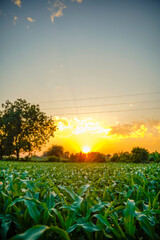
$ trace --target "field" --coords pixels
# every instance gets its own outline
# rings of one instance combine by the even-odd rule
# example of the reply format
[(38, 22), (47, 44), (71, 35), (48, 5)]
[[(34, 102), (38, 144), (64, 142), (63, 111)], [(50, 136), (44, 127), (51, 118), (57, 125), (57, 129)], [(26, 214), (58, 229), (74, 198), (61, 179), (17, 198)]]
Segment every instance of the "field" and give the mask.
[(24, 239), (32, 240), (39, 239), (70, 239), (83, 240), (87, 239), (91, 240), (112, 239), (159, 239), (160, 233), (160, 163), (150, 164), (100, 163), (29, 163), (7, 162), (0, 162), (0, 208), (1, 240), (13, 238), (13, 240)]

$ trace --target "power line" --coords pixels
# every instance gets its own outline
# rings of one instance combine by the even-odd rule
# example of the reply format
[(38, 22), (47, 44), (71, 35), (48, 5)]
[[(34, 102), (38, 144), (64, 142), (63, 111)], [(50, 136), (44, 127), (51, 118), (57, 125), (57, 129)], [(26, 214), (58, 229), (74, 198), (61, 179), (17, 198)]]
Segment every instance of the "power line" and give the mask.
[(110, 113), (123, 112), (136, 111), (151, 110), (160, 110), (160, 108), (143, 108), (139, 109), (132, 109), (122, 110), (110, 111), (106, 111), (92, 112), (88, 112), (74, 113), (70, 113), (66, 114), (68, 113), (62, 113), (64, 114), (61, 113), (55, 115), (58, 116), (68, 115), (66, 116), (71, 115), (75, 115), (79, 114), (77, 115), (88, 114), (95, 114), (106, 113)]
[(43, 102), (39, 102), (42, 103), (48, 103), (55, 102), (53, 103), (63, 102), (67, 102), (76, 101), (74, 100), (78, 101), (91, 100), (96, 99), (100, 99), (115, 98), (123, 97), (138, 96), (151, 95), (160, 94), (160, 92), (150, 92), (146, 93), (138, 93), (134, 94), (118, 95), (107, 96), (101, 97), (95, 97), (87, 98), (71, 99), (55, 100)]
[[(149, 103), (153, 103), (160, 102), (160, 100), (155, 100), (151, 101), (143, 101), (135, 102), (125, 103), (127, 102), (123, 103), (125, 102), (121, 103), (108, 104), (96, 105), (84, 105), (78, 106), (75, 108), (82, 108), (91, 107), (95, 107), (110, 106), (124, 105), (133, 104), (138, 104)], [(72, 109), (76, 107), (59, 107), (57, 108), (45, 108), (41, 110), (50, 110), (65, 109)]]

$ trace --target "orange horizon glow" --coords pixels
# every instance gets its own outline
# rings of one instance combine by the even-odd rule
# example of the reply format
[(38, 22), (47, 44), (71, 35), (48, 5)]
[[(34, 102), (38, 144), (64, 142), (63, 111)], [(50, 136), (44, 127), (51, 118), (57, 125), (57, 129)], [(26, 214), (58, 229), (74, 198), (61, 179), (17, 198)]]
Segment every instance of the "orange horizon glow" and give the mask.
[[(65, 151), (69, 151), (71, 153), (77, 153), (81, 151), (85, 153), (92, 152), (100, 152), (106, 154), (112, 154), (116, 152), (128, 151), (131, 152), (132, 148), (137, 146), (147, 148), (150, 152), (159, 151), (159, 145), (158, 145), (160, 138), (160, 121), (156, 120), (144, 121), (136, 121), (128, 123), (119, 123), (117, 118), (113, 124), (106, 124), (93, 118), (78, 118), (56, 117), (55, 122), (57, 126), (57, 130), (55, 133), (55, 137), (50, 140), (43, 151), (47, 150), (51, 145), (61, 145), (64, 147)], [(88, 148), (84, 148), (86, 145)]]

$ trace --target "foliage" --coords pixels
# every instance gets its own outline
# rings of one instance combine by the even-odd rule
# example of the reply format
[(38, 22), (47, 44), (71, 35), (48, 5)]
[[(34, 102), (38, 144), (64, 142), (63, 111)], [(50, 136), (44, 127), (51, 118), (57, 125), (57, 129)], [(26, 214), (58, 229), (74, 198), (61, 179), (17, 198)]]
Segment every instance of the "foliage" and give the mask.
[(121, 152), (119, 156), (120, 163), (121, 162), (127, 162), (125, 163), (130, 162), (130, 154), (127, 152)]
[(144, 148), (136, 147), (132, 149), (130, 158), (131, 160), (131, 162), (135, 163), (144, 162), (148, 161), (149, 155), (148, 151)]
[(91, 152), (87, 154), (87, 161), (90, 162), (105, 162), (106, 160), (106, 158), (104, 154), (97, 152)]
[(64, 152), (64, 150), (63, 146), (59, 145), (53, 145), (46, 151), (45, 151), (43, 155), (45, 156), (49, 156), (62, 157)]
[(110, 160), (112, 162), (119, 162), (119, 158), (120, 160), (118, 153), (114, 153)]
[(18, 161), (19, 159), (19, 154), (25, 152), (29, 152), (29, 156), (33, 150), (40, 150), (43, 145), (48, 141), (51, 136), (54, 136), (54, 132), (56, 129), (53, 119), (48, 117), (44, 113), (40, 111), (39, 105), (32, 105), (25, 100), (19, 99), (12, 103), (9, 101), (2, 105), (3, 109), (0, 114), (0, 146), (1, 156), (5, 154), (9, 156), (9, 155), (16, 154)]
[(2, 162), (0, 168), (0, 217), (1, 239), (24, 240), (39, 239), (43, 240), (60, 239), (94, 240), (109, 239), (159, 239), (160, 219), (160, 163), (144, 164), (108, 163), (100, 163), (96, 164), (84, 163), (40, 163)]
[(105, 155), (101, 153), (97, 152), (90, 152), (86, 154), (87, 153), (78, 152), (80, 153), (73, 154), (73, 152), (70, 156), (70, 159), (68, 159), (72, 162), (105, 162), (106, 160)]
[(49, 156), (48, 158), (47, 156), (47, 161), (52, 162), (61, 162), (62, 161), (60, 157), (53, 156)]
[(155, 152), (149, 154), (149, 161), (160, 162), (160, 152), (159, 154), (156, 150)]
[(136, 147), (132, 149), (131, 153), (127, 152), (114, 153), (110, 159), (111, 162), (124, 162), (128, 163), (131, 162), (136, 163), (140, 163), (147, 162), (149, 159), (149, 155), (148, 150), (144, 149), (145, 148)]
[(126, 163), (131, 161), (130, 157), (131, 155), (127, 152), (122, 152), (120, 153), (114, 153), (112, 157), (110, 159), (111, 162), (126, 162)]

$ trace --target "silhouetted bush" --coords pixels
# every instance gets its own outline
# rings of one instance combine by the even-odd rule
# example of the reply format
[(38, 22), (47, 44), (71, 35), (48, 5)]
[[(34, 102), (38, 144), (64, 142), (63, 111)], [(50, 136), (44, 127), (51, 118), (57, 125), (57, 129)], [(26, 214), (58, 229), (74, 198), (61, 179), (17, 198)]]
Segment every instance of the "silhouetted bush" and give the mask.
[(97, 152), (90, 152), (86, 154), (87, 153), (78, 152), (80, 153), (73, 154), (73, 153), (71, 154), (69, 159), (71, 163), (72, 162), (106, 162), (106, 158), (104, 154)]
[(46, 159), (50, 162), (61, 162), (63, 160), (61, 158), (54, 156), (50, 156)]
[(114, 153), (112, 157), (110, 159), (111, 162), (119, 162), (120, 158), (118, 154), (119, 153)]
[(119, 154), (119, 161), (122, 162), (126, 162), (126, 163), (130, 162), (130, 154), (127, 152), (123, 152)]
[(160, 162), (160, 154), (156, 151), (157, 152), (150, 153), (149, 156), (149, 161), (158, 162)]
[(104, 154), (97, 152), (91, 152), (87, 154), (86, 161), (89, 162), (106, 162), (106, 158)]
[(144, 148), (136, 147), (132, 149), (130, 156), (130, 161), (134, 163), (136, 163), (147, 162), (149, 158), (149, 155), (148, 150), (147, 150)]

